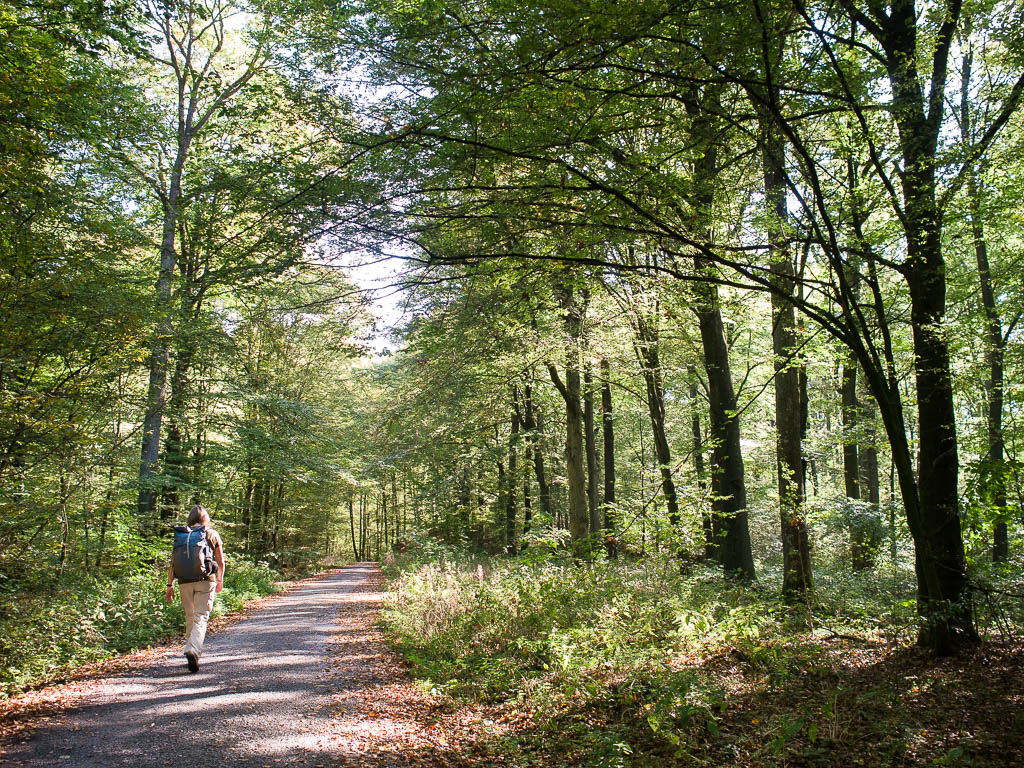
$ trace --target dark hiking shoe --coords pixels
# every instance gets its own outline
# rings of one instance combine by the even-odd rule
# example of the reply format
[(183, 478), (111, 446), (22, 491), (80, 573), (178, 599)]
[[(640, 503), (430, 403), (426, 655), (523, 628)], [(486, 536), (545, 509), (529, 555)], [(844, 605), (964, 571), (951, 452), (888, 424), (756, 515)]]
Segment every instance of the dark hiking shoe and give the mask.
[(185, 655), (187, 663), (188, 668), (190, 672), (195, 673), (199, 671), (199, 667), (198, 658), (195, 653), (191, 652), (187, 652)]

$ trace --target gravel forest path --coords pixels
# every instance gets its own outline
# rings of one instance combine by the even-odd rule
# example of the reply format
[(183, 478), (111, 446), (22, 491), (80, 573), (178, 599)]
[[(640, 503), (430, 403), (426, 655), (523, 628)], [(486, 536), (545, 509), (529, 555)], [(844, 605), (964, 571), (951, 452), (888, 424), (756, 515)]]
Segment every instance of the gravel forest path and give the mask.
[[(208, 637), (199, 673), (188, 673), (179, 649), (162, 651), (157, 657), (89, 685), (86, 694), (30, 732), (26, 740), (0, 750), (0, 765), (68, 768), (207, 765), (254, 766), (324, 766), (373, 764), (381, 767), (408, 763), (414, 752), (437, 760), (427, 725), (422, 724), (423, 707), (412, 707), (419, 714), (381, 719), (384, 712), (374, 710), (374, 702), (387, 704), (389, 685), (407, 693), (408, 684), (371, 629), (381, 580), (375, 563), (349, 566), (298, 586), (242, 620)], [(380, 743), (391, 743), (400, 753), (387, 754)]]

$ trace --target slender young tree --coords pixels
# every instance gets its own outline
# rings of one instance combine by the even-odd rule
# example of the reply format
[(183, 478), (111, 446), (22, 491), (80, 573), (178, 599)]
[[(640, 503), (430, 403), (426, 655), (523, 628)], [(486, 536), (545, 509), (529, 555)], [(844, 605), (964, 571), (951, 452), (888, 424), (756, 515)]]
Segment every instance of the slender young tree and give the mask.
[(618, 554), (616, 535), (617, 515), (615, 505), (615, 484), (616, 472), (613, 404), (611, 390), (611, 368), (607, 358), (602, 357), (600, 361), (602, 429), (603, 445), (603, 460), (604, 464), (602, 506), (605, 544), (608, 557), (615, 559)]
[(515, 555), (518, 550), (516, 533), (517, 521), (517, 504), (516, 497), (519, 477), (518, 460), (518, 452), (521, 420), (518, 404), (518, 395), (517, 388), (513, 387), (512, 392), (511, 428), (509, 433), (508, 452), (508, 472), (506, 484), (504, 489), (505, 497), (505, 549), (508, 554)]
[(592, 535), (596, 536), (602, 530), (600, 499), (600, 476), (595, 423), (594, 394), (594, 381), (591, 363), (589, 359), (584, 362), (583, 379), (583, 407), (584, 437), (587, 471), (587, 489), (589, 528)]
[(547, 363), (549, 374), (565, 405), (566, 420), (565, 459), (568, 482), (568, 525), (571, 538), (577, 547), (587, 538), (589, 531), (589, 515), (584, 465), (583, 424), (583, 411), (581, 403), (580, 356), (585, 308), (577, 300), (574, 285), (564, 280), (557, 287), (565, 331), (565, 379), (564, 384), (556, 367), (551, 361)]

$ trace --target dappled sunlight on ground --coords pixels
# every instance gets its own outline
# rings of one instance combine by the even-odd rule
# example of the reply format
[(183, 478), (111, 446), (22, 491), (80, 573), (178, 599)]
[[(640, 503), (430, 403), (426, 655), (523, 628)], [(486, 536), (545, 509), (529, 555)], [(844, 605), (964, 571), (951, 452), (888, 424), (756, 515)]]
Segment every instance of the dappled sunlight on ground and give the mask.
[(30, 739), (10, 745), (0, 756), (0, 763), (34, 766), (105, 766), (132, 765), (173, 766), (222, 762), (243, 767), (282, 763), (316, 765), (331, 752), (329, 711), (331, 685), (325, 665), (336, 629), (336, 611), (350, 590), (364, 582), (373, 568), (366, 563), (337, 571), (321, 579), (305, 581), (300, 587), (270, 601), (243, 621), (209, 637), (198, 675), (187, 672), (180, 650), (171, 648), (118, 669), (110, 678), (83, 682), (55, 704), (49, 720), (39, 720)]
[(376, 621), (382, 601), (380, 572), (375, 572), (365, 586), (360, 587), (343, 601), (328, 674), (337, 687), (331, 697), (330, 708), (332, 742), (334, 750), (329, 766), (391, 766), (496, 766), (504, 763), (483, 746), (478, 727), (481, 719), (468, 710), (456, 710), (445, 700), (430, 695), (411, 680), (400, 657), (388, 648), (376, 627)]

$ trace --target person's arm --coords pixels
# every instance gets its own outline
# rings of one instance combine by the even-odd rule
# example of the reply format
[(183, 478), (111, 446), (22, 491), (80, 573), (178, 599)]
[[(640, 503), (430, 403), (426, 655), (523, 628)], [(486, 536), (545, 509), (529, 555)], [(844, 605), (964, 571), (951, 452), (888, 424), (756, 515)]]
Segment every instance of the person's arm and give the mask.
[(218, 534), (217, 541), (217, 546), (214, 551), (215, 560), (218, 565), (216, 586), (214, 590), (218, 593), (222, 591), (225, 572), (225, 560), (223, 552), (223, 545), (221, 537)]
[(167, 583), (165, 593), (165, 599), (168, 603), (172, 601), (174, 593), (173, 588), (174, 575), (173, 570), (173, 562), (168, 566), (167, 579)]

